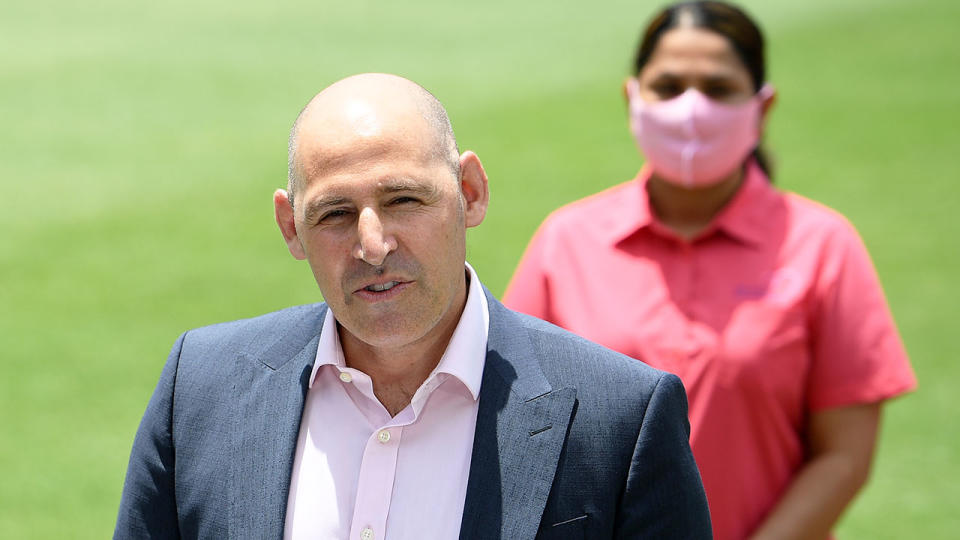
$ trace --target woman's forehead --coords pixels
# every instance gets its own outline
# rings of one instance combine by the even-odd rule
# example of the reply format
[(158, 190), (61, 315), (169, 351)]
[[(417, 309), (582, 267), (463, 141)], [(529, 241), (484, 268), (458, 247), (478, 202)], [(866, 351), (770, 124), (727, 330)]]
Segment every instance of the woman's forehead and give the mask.
[(744, 69), (742, 63), (727, 38), (715, 32), (695, 27), (678, 27), (662, 33), (646, 67), (650, 67), (654, 64), (669, 62), (674, 64), (682, 62), (691, 63), (697, 62), (702, 63), (731, 64)]

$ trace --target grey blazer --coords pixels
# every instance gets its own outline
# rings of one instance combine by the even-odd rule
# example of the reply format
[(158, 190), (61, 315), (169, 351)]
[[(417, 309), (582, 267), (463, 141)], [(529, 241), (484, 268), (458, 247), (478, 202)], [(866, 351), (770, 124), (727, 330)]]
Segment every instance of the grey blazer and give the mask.
[[(543, 321), (508, 310), (486, 290), (490, 316), (488, 345), (460, 539), (600, 539), (613, 538), (708, 539), (712, 537), (706, 499), (688, 443), (687, 402), (679, 379), (587, 341)], [(283, 533), (289, 486), (301, 415), (327, 305), (313, 304), (186, 332), (176, 341), (135, 437), (113, 538), (280, 539)]]

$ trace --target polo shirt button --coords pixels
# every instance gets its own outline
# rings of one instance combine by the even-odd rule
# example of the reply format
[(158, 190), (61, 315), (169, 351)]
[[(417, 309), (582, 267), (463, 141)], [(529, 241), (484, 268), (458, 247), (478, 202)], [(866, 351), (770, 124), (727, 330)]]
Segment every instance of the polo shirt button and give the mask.
[(340, 380), (346, 383), (350, 383), (352, 381), (352, 377), (350, 373), (346, 372), (340, 372), (339, 376)]
[(361, 532), (360, 536), (361, 540), (373, 540), (374, 538), (374, 531), (369, 527), (365, 527)]
[[(391, 437), (390, 432), (387, 430), (383, 430), (378, 433), (378, 439), (381, 443), (385, 443), (384, 444), (389, 442)], [(371, 533), (372, 535), (372, 530)]]

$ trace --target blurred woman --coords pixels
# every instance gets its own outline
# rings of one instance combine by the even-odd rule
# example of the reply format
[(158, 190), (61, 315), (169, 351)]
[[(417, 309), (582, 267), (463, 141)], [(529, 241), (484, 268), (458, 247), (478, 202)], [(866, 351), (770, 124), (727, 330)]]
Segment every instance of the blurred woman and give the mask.
[(854, 228), (835, 211), (770, 185), (770, 170), (758, 142), (776, 93), (765, 77), (763, 37), (756, 24), (737, 8), (720, 2), (688, 2), (670, 6), (652, 20), (640, 43), (632, 75), (625, 82), (630, 127), (647, 162), (633, 180), (559, 209), (547, 218), (532, 240), (505, 295), (507, 306), (545, 319), (682, 378), (690, 401), (691, 442), (708, 496), (716, 538), (824, 538), (866, 480), (876, 442), (882, 402), (915, 388), (916, 382), (868, 254)]

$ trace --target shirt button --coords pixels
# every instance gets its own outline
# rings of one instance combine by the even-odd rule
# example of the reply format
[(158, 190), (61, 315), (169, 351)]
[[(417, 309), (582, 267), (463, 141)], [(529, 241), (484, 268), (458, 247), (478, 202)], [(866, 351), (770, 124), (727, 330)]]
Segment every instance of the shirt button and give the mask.
[[(389, 441), (391, 437), (390, 432), (387, 430), (383, 430), (378, 433), (378, 440), (382, 443), (386, 444), (385, 443), (389, 442)], [(371, 533), (372, 535), (372, 530)]]
[(369, 527), (365, 527), (361, 532), (360, 536), (361, 540), (373, 540), (374, 538), (374, 531)]
[(340, 372), (339, 376), (340, 380), (346, 383), (350, 383), (352, 381), (352, 377), (350, 373), (346, 372)]

